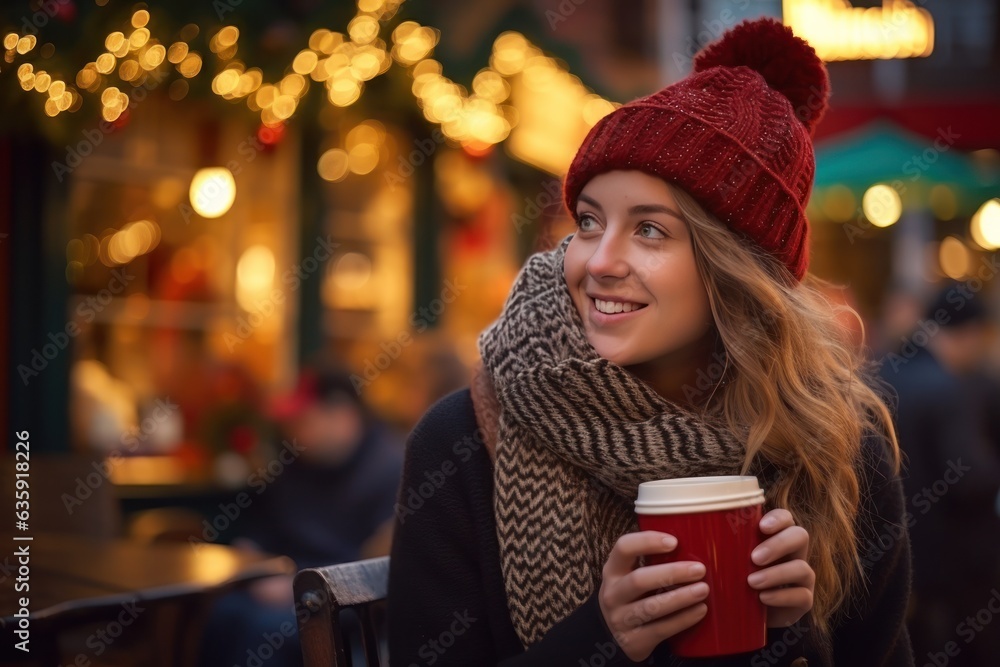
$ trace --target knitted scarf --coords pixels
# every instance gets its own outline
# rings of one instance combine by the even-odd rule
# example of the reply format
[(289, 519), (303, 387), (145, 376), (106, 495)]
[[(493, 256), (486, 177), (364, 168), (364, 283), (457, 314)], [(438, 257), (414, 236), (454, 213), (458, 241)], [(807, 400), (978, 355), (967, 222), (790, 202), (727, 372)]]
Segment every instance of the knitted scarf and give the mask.
[(484, 371), (491, 381), (499, 410), (495, 447), (494, 504), (502, 570), (512, 622), (525, 648), (539, 641), (552, 626), (575, 610), (600, 586), (602, 569), (617, 538), (638, 529), (633, 504), (639, 482), (662, 478), (738, 474), (745, 455), (744, 446), (722, 426), (665, 400), (625, 369), (599, 356), (588, 340), (563, 276), (563, 262), (570, 235), (554, 250), (533, 254), (519, 274), (498, 319), (478, 337)]

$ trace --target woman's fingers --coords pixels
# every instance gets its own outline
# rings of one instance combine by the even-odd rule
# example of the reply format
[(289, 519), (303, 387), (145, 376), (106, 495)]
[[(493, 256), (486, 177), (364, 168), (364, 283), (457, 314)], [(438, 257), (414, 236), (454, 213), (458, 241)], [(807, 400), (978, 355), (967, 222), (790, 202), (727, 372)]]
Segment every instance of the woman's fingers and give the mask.
[(618, 539), (604, 566), (603, 573), (603, 578), (624, 576), (635, 567), (640, 556), (644, 555), (666, 553), (674, 549), (677, 545), (677, 539), (669, 534), (656, 531), (642, 531), (633, 533), (626, 533)]
[(786, 558), (806, 560), (808, 553), (809, 534), (805, 529), (799, 526), (791, 526), (783, 529), (776, 534), (762, 542), (751, 554), (752, 561), (760, 567)]
[(759, 596), (762, 603), (769, 607), (789, 608), (798, 610), (807, 611), (812, 608), (813, 600), (813, 592), (810, 588), (802, 587), (770, 589), (761, 592)]
[(694, 561), (680, 561), (669, 563), (643, 566), (634, 570), (619, 581), (614, 591), (613, 602), (624, 603), (632, 601), (658, 589), (671, 587), (692, 582), (696, 582), (704, 577), (706, 570), (704, 564)]
[[(642, 531), (621, 536), (610, 553), (603, 569), (603, 579), (598, 596), (601, 613), (614, 637), (628, 657), (634, 661), (644, 660), (661, 641), (697, 623), (705, 615), (707, 607), (701, 602), (708, 596), (708, 584), (696, 581), (705, 575), (704, 564), (687, 561), (667, 563), (638, 567), (639, 557), (667, 553), (677, 547), (677, 540), (672, 536), (658, 531)], [(668, 591), (650, 595), (650, 591), (671, 586)], [(702, 609), (691, 609), (699, 605)]]
[(813, 589), (815, 582), (815, 573), (805, 560), (795, 559), (762, 569), (749, 575), (747, 580), (752, 588), (763, 591), (781, 586), (804, 586)]
[(766, 513), (762, 518), (759, 525), (760, 529), (764, 534), (769, 535), (776, 533), (785, 528), (790, 527), (795, 525), (794, 519), (792, 515), (787, 509), (777, 508)]
[(705, 582), (698, 582), (644, 598), (621, 607), (621, 625), (630, 628), (651, 623), (665, 616), (675, 613), (702, 601), (708, 596), (709, 588)]
[(763, 569), (750, 575), (747, 580), (750, 586), (758, 591), (761, 602), (768, 607), (768, 627), (785, 627), (797, 621), (812, 608), (815, 583), (815, 573), (807, 562), (809, 541), (809, 534), (803, 527), (795, 525), (793, 517), (789, 511), (779, 508), (767, 513), (762, 519), (759, 526), (762, 533), (769, 536), (751, 554), (752, 561)]
[(707, 613), (707, 605), (703, 603), (697, 603), (658, 620), (633, 626), (615, 634), (615, 639), (627, 655), (647, 656), (663, 641), (691, 627), (700, 621)]

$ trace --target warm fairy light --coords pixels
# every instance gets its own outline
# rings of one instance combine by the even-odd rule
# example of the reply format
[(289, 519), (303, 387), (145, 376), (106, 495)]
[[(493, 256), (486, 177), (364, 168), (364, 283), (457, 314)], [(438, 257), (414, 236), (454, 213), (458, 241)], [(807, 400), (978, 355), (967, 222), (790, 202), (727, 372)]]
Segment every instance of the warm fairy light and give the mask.
[(319, 80), (327, 80), (331, 77), (335, 79), (339, 78), (350, 77), (350, 72), (349, 70), (351, 62), (349, 57), (343, 53), (334, 53), (317, 65), (317, 71), (323, 70), (319, 77), (313, 77)]
[(366, 120), (356, 126), (349, 131), (345, 138), (345, 147), (348, 151), (352, 151), (355, 147), (361, 144), (370, 144), (377, 146), (383, 142), (386, 135), (385, 127), (380, 122), (373, 120)]
[(340, 78), (335, 80), (331, 79), (328, 88), (328, 98), (332, 104), (336, 106), (345, 107), (354, 103), (360, 96), (362, 88), (360, 83), (352, 79)]
[(19, 39), (16, 44), (15, 49), (18, 54), (23, 55), (32, 50), (37, 45), (37, 38), (33, 35), (27, 35)]
[(185, 42), (174, 42), (169, 48), (167, 52), (167, 60), (171, 63), (176, 65), (182, 62), (187, 55), (189, 47)]
[(292, 67), (293, 71), (301, 75), (307, 75), (314, 71), (318, 62), (318, 56), (313, 50), (303, 50), (297, 55), (293, 61)]
[(352, 40), (358, 44), (369, 44), (378, 36), (379, 30), (379, 23), (374, 17), (366, 15), (361, 15), (354, 18), (348, 25), (348, 32)]
[(993, 250), (1000, 249), (1000, 198), (987, 200), (972, 217), (970, 228), (971, 235), (976, 244), (987, 250)]
[(225, 69), (214, 78), (212, 84), (212, 91), (219, 95), (228, 95), (235, 90), (239, 83), (241, 73), (234, 69)]
[(245, 310), (253, 310), (260, 299), (268, 297), (272, 289), (275, 273), (275, 260), (273, 252), (266, 246), (258, 244), (247, 249), (238, 260), (236, 274), (237, 279), (236, 290), (237, 303)]
[(392, 35), (393, 44), (392, 57), (404, 65), (412, 65), (426, 57), (438, 42), (439, 35), (438, 31), (432, 28), (422, 26), (412, 21), (406, 21), (397, 26)]
[(510, 88), (506, 81), (495, 71), (489, 68), (486, 68), (479, 71), (474, 78), (472, 85), (476, 95), (493, 103), (498, 104), (504, 101), (510, 95)]
[(289, 74), (284, 77), (278, 85), (279, 90), (281, 94), (296, 98), (301, 96), (305, 93), (308, 84), (305, 78), (299, 74)]
[(210, 41), (210, 47), (213, 52), (220, 54), (230, 49), (235, 46), (239, 37), (239, 30), (234, 26), (226, 26), (219, 30), (216, 34)]
[(101, 101), (104, 106), (112, 106), (116, 104), (120, 93), (119, 88), (111, 86), (107, 88), (102, 92)]
[(257, 91), (255, 97), (256, 104), (263, 109), (271, 106), (274, 102), (278, 95), (278, 90), (274, 85), (266, 84), (260, 87)]
[(972, 259), (968, 248), (962, 240), (954, 236), (949, 236), (941, 242), (939, 250), (939, 261), (942, 272), (947, 276), (955, 280), (961, 280), (967, 275), (972, 264)]
[(43, 71), (39, 71), (35, 76), (34, 85), (34, 89), (38, 92), (43, 93), (47, 91), (51, 83), (51, 76), (47, 73)]
[(373, 268), (371, 259), (366, 255), (356, 252), (346, 252), (337, 261), (334, 268), (332, 277), (337, 286), (344, 291), (352, 291), (360, 289), (368, 283), (371, 277)]
[(142, 255), (147, 254), (157, 246), (161, 237), (160, 228), (156, 223), (148, 220), (141, 220), (128, 223), (119, 230), (109, 229), (105, 230), (100, 241), (91, 235), (85, 235), (83, 239), (70, 241), (67, 247), (67, 260), (77, 261), (84, 265), (92, 264), (100, 255), (101, 262), (109, 266), (123, 265)]
[(367, 174), (374, 170), (378, 164), (379, 158), (379, 153), (377, 148), (374, 144), (368, 143), (362, 143), (355, 146), (349, 153), (349, 168), (353, 173), (361, 175)]
[(199, 54), (195, 53), (190, 53), (176, 66), (181, 75), (187, 78), (192, 78), (198, 75), (202, 67), (202, 60)]
[[(478, 153), (505, 139), (528, 112), (511, 102), (516, 82), (546, 92), (546, 100), (535, 105), (534, 115), (552, 118), (556, 109), (574, 109), (571, 119), (559, 116), (563, 126), (552, 132), (555, 122), (535, 129), (543, 139), (538, 150), (554, 156), (545, 164), (560, 162), (570, 140), (584, 124), (588, 127), (617, 106), (586, 90), (581, 83), (517, 32), (505, 32), (495, 40), (489, 66), (476, 73), (469, 90), (444, 76), (440, 64), (428, 58), (441, 37), (437, 29), (406, 20), (392, 30), (391, 47), (380, 37), (381, 23), (394, 15), (403, 0), (358, 0), (357, 12), (343, 34), (323, 28), (311, 32), (307, 47), (297, 52), (288, 71), (278, 82), (264, 83), (261, 69), (249, 69), (234, 58), (240, 33), (235, 25), (222, 26), (208, 41), (218, 61), (229, 61), (221, 71), (213, 66), (212, 91), (229, 101), (246, 97), (248, 108), (259, 114), (263, 125), (276, 128), (295, 114), (312, 81), (322, 82), (330, 104), (344, 108), (359, 100), (367, 82), (388, 71), (394, 61), (413, 69), (413, 93), (426, 119), (440, 125), (446, 137)], [(201, 55), (190, 50), (189, 43), (200, 35), (197, 24), (186, 24), (167, 48), (150, 35), (150, 11), (138, 8), (131, 14), (131, 31), (113, 31), (102, 40), (107, 50), (77, 72), (74, 83), (82, 90), (102, 94), (102, 117), (112, 122), (128, 109), (129, 97), (114, 87), (104, 88), (110, 81), (104, 77), (116, 72), (122, 81), (138, 86), (166, 60), (185, 80), (198, 76), (205, 64)], [(382, 136), (358, 140), (340, 153), (332, 153), (323, 161), (325, 174), (340, 178), (350, 171), (367, 174), (378, 165)], [(44, 105), (47, 115), (80, 108), (83, 98), (74, 91), (56, 87), (51, 75), (20, 67), (18, 77), (21, 88), (51, 95)], [(35, 36), (4, 35), (8, 63), (14, 58), (13, 50), (23, 55), (37, 44)], [(168, 96), (174, 100), (184, 99), (191, 87), (180, 78), (168, 85)]]
[(877, 184), (870, 187), (864, 194), (862, 200), (862, 209), (867, 219), (874, 225), (878, 227), (887, 227), (898, 221), (902, 212), (902, 201), (896, 190), (886, 184)]
[(351, 72), (354, 77), (362, 81), (372, 80), (379, 72), (384, 58), (380, 56), (380, 52), (373, 50), (367, 50), (357, 53), (351, 60)]
[(593, 127), (597, 122), (617, 108), (615, 104), (595, 94), (585, 95), (585, 102), (582, 110), (583, 120), (589, 127)]
[(99, 73), (104, 74), (109, 74), (114, 70), (116, 61), (114, 56), (110, 53), (103, 53), (96, 59), (96, 68)]
[(140, 67), (138, 61), (130, 59), (122, 62), (119, 68), (119, 77), (124, 81), (132, 82), (138, 78), (140, 73)]
[(126, 39), (124, 34), (121, 32), (112, 32), (105, 40), (105, 48), (110, 52), (115, 52), (119, 50)]
[(76, 82), (79, 87), (89, 91), (93, 92), (92, 88), (98, 83), (99, 74), (95, 63), (88, 63), (77, 75)]
[(231, 208), (236, 196), (236, 184), (232, 173), (224, 167), (201, 168), (192, 179), (189, 190), (189, 197), (193, 208), (201, 216), (207, 218), (216, 218), (222, 216)]
[(262, 71), (256, 68), (252, 68), (241, 75), (239, 81), (237, 88), (233, 94), (239, 97), (244, 97), (256, 91), (261, 85), (263, 77)]
[(145, 28), (138, 28), (129, 36), (129, 48), (132, 50), (139, 49), (147, 43), (150, 37), (150, 31)]
[(494, 42), (493, 51), (490, 60), (490, 65), (503, 76), (510, 76), (520, 73), (523, 68), (531, 46), (520, 33), (510, 31), (500, 34)]
[(282, 121), (287, 119), (295, 112), (296, 106), (295, 98), (290, 95), (286, 95), (282, 94), (277, 97), (271, 107), (271, 110), (277, 120)]
[(315, 51), (322, 51), (321, 46), (320, 46), (324, 38), (332, 32), (326, 29), (316, 29), (310, 36), (308, 43), (309, 48)]
[(140, 56), (140, 63), (143, 69), (148, 70), (156, 69), (165, 59), (166, 55), (166, 50), (164, 46), (160, 44), (153, 45)]
[(334, 148), (324, 152), (319, 159), (317, 166), (318, 174), (325, 180), (332, 182), (337, 182), (343, 180), (347, 175), (349, 168), (349, 157), (347, 152), (339, 148)]

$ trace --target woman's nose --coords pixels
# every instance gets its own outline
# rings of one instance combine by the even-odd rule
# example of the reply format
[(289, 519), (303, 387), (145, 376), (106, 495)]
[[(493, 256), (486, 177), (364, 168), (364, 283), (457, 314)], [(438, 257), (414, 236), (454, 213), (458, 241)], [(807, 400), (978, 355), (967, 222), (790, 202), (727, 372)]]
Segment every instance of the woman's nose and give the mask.
[(598, 279), (607, 277), (622, 278), (628, 275), (629, 270), (623, 241), (610, 234), (605, 234), (599, 242), (586, 266), (588, 272), (593, 278)]

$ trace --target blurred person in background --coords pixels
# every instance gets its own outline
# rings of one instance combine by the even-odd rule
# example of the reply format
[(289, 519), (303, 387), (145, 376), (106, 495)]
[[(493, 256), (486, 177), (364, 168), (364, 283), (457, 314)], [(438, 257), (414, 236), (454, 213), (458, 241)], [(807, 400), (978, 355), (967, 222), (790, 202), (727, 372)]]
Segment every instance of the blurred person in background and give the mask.
[(1000, 584), (1000, 520), (995, 509), (1000, 477), (997, 447), (989, 444), (990, 403), (997, 403), (996, 384), (989, 384), (984, 368), (991, 337), (989, 315), (981, 297), (960, 283), (948, 283), (930, 303), (923, 316), (882, 360), (881, 375), (897, 393), (895, 416), (901, 448), (907, 457), (904, 481), (914, 557), (914, 604), (911, 609), (910, 628), (918, 660), (941, 651), (948, 641), (955, 641), (962, 650), (948, 665), (993, 665), (1000, 650), (996, 627), (967, 636), (976, 626), (962, 623), (986, 605), (991, 590)]
[[(236, 546), (291, 557), (299, 569), (329, 565), (388, 554), (391, 539), (393, 510), (401, 472), (403, 448), (401, 437), (374, 415), (354, 389), (347, 371), (326, 365), (303, 372), (293, 393), (273, 403), (271, 413), (281, 426), (282, 443), (274, 459), (282, 463), (279, 474), (259, 475), (248, 482), (252, 503), (237, 522)], [(243, 664), (276, 631), (283, 638), (267, 665), (301, 665), (301, 651), (297, 636), (291, 575), (265, 579), (220, 599), (206, 628), (202, 664), (206, 666)]]

